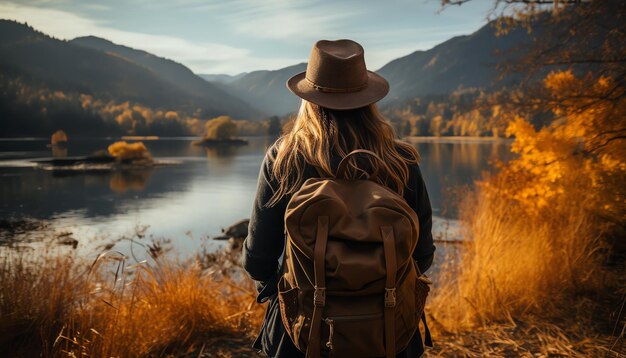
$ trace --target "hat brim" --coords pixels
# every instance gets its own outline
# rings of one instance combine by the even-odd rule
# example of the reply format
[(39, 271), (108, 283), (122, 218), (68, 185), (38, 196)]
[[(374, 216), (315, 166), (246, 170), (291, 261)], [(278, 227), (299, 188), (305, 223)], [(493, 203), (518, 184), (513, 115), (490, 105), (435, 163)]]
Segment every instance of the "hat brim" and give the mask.
[(305, 100), (319, 105), (326, 108), (340, 110), (345, 110), (363, 107), (376, 102), (385, 97), (389, 91), (389, 84), (382, 76), (368, 70), (368, 83), (366, 87), (361, 90), (352, 92), (325, 92), (315, 89), (311, 83), (305, 79), (306, 72), (302, 72), (295, 75), (288, 80), (286, 84), (290, 91), (299, 97)]

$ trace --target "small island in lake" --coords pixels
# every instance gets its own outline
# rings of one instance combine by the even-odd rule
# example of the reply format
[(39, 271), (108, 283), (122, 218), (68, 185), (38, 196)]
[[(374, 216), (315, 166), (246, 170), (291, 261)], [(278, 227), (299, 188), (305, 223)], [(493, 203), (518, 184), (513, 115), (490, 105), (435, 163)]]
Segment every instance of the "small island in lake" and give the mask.
[(228, 116), (221, 116), (208, 121), (205, 125), (206, 132), (201, 140), (195, 141), (192, 144), (199, 145), (209, 146), (226, 145), (247, 145), (248, 141), (237, 137), (238, 133), (238, 128), (235, 122)]
[(34, 161), (40, 168), (48, 170), (81, 170), (85, 171), (102, 170), (120, 170), (142, 168), (149, 168), (163, 165), (174, 164), (175, 162), (169, 161), (155, 160), (150, 153), (143, 142), (128, 143), (125, 141), (118, 141), (108, 146), (107, 150), (100, 150), (88, 156), (66, 157), (55, 157), (48, 159), (38, 160)]

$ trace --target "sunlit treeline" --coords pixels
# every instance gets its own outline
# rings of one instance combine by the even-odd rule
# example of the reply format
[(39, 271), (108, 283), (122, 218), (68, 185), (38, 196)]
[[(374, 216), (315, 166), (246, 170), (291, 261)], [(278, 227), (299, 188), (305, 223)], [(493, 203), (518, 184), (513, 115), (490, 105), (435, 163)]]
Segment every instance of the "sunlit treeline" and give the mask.
[[(210, 118), (202, 118), (200, 108), (191, 114), (173, 109), (162, 109), (152, 108), (136, 102), (102, 99), (89, 94), (54, 90), (33, 85), (20, 78), (13, 78), (0, 73), (0, 136), (7, 137), (32, 136), (47, 136), (59, 129), (64, 129), (70, 136), (81, 135), (85, 136), (122, 135), (194, 136), (203, 136), (205, 132), (205, 125)], [(256, 121), (255, 120), (235, 120), (240, 135), (267, 135), (272, 120)]]
[(500, 105), (477, 107), (476, 103), (485, 101), (490, 96), (486, 93), (478, 90), (465, 90), (455, 92), (449, 96), (441, 96), (418, 98), (396, 105), (392, 105), (386, 108), (385, 113), (395, 125), (397, 132), (402, 136), (483, 136), (504, 137), (505, 123), (500, 118)]

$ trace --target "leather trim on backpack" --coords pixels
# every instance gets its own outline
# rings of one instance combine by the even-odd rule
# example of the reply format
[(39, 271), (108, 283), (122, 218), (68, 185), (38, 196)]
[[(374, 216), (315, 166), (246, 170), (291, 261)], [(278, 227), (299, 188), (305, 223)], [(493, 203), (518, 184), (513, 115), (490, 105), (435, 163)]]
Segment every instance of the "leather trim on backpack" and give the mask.
[(281, 317), (284, 326), (287, 332), (290, 337), (294, 336), (293, 327), (296, 318), (298, 314), (298, 287), (295, 287), (283, 292), (279, 290), (278, 295)]

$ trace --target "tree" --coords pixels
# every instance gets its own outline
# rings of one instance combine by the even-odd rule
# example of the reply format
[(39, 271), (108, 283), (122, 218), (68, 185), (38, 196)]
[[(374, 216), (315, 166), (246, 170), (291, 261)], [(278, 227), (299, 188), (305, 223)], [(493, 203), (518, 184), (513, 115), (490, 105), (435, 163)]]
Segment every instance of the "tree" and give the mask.
[[(549, 207), (569, 198), (570, 190), (586, 193), (597, 200), (586, 200), (589, 210), (618, 225), (626, 221), (625, 191), (620, 183), (626, 181), (626, 55), (626, 32), (623, 25), (626, 14), (626, 1), (611, 0), (567, 1), (494, 0), (493, 12), (504, 32), (516, 26), (523, 26), (536, 35), (531, 47), (525, 47), (526, 55), (516, 62), (503, 62), (501, 68), (504, 73), (525, 73), (526, 77), (519, 87), (491, 97), (491, 106), (498, 106), (497, 114), (507, 122), (506, 134), (517, 138), (512, 148), (520, 156), (508, 164), (502, 174), (512, 182), (503, 191), (531, 210)], [(533, 119), (542, 116), (552, 119), (539, 129), (533, 126)], [(442, 5), (461, 4), (469, 1), (443, 0)], [(572, 185), (571, 177), (586, 178), (581, 184)]]
[[(494, 12), (503, 32), (518, 26), (525, 26), (534, 38), (521, 61), (502, 63), (502, 73), (516, 72), (524, 75), (525, 79), (518, 88), (509, 88), (485, 98), (485, 102), (506, 126), (506, 135), (516, 138), (511, 147), (516, 156), (505, 164), (500, 164), (497, 172), (479, 182), (473, 197), (462, 204), (462, 216), (471, 241), (462, 254), (455, 280), (439, 292), (458, 290), (447, 296), (461, 298), (456, 305), (439, 298), (439, 307), (454, 307), (470, 302), (474, 311), (453, 309), (446, 313), (455, 322), (462, 320), (485, 323), (498, 320), (517, 321), (530, 314), (557, 313), (571, 319), (571, 308), (588, 293), (611, 295), (622, 283), (597, 277), (608, 277), (605, 256), (608, 252), (619, 253), (626, 226), (626, 125), (626, 33), (623, 25), (626, 14), (626, 1), (606, 0), (572, 1), (494, 0)], [(577, 314), (577, 326), (593, 327), (596, 322)], [(443, 0), (444, 5), (465, 3), (471, 0)], [(519, 264), (525, 259), (532, 259), (532, 264)], [(601, 309), (604, 301), (589, 310)], [(537, 124), (536, 117), (549, 119)]]
[(407, 119), (407, 120), (404, 121), (404, 124), (402, 130), (401, 136), (404, 137), (411, 136), (412, 134), (412, 130), (413, 128), (411, 124), (411, 121)]
[(132, 160), (136, 162), (151, 163), (152, 161), (152, 157), (150, 153), (146, 147), (143, 142), (128, 143), (125, 141), (119, 141), (109, 145), (108, 150), (109, 153), (120, 160)]
[(238, 128), (234, 121), (228, 116), (220, 116), (215, 118), (208, 121), (205, 126), (206, 132), (204, 137), (205, 139), (220, 140), (229, 140), (238, 135)]
[(275, 116), (273, 116), (269, 118), (269, 123), (267, 131), (268, 135), (273, 136), (277, 136), (281, 134), (282, 130), (282, 125), (279, 117)]
[(66, 133), (62, 130), (58, 130), (52, 134), (51, 139), (51, 144), (53, 145), (57, 145), (61, 144), (62, 145), (67, 143), (68, 141), (68, 137)]

